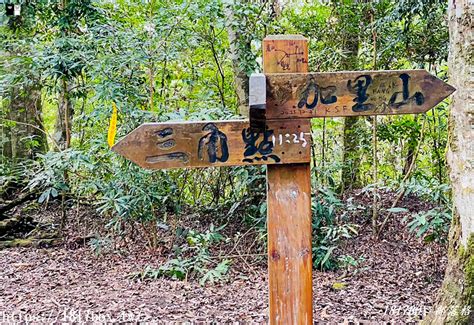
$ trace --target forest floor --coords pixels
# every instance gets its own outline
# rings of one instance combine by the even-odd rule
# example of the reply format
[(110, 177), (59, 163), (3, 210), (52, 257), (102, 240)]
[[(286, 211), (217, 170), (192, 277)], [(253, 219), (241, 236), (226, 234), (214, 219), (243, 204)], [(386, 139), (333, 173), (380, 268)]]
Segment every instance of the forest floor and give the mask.
[[(250, 264), (236, 259), (230, 277), (225, 283), (201, 286), (195, 281), (186, 282), (162, 279), (140, 281), (131, 278), (131, 274), (163, 260), (161, 251), (152, 253), (137, 246), (119, 254), (115, 252), (95, 256), (87, 245), (74, 245), (70, 243), (48, 248), (11, 248), (0, 250), (0, 323), (11, 322), (41, 322), (146, 321), (164, 322), (168, 321), (189, 322), (235, 322), (266, 323), (268, 313), (266, 265), (262, 262)], [(400, 216), (390, 220), (380, 239), (374, 239), (369, 224), (361, 224), (358, 236), (344, 241), (337, 251), (337, 255), (348, 255), (361, 259), (357, 267), (329, 272), (314, 271), (313, 286), (314, 319), (319, 324), (348, 324), (352, 322), (364, 324), (380, 324), (384, 322), (392, 324), (415, 324), (431, 309), (443, 276), (446, 263), (446, 247), (433, 243), (427, 244), (409, 232)], [(399, 204), (413, 211), (426, 209), (426, 203), (408, 197)]]

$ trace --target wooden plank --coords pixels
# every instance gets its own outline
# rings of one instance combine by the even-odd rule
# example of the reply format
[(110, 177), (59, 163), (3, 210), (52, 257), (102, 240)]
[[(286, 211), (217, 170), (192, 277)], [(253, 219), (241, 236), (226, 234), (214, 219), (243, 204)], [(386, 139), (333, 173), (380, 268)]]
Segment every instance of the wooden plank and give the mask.
[(146, 123), (141, 125), (117, 143), (112, 149), (114, 151), (144, 168), (157, 169), (243, 165), (279, 164), (310, 161), (310, 132), (309, 125), (300, 121), (283, 121), (269, 122), (266, 130), (250, 130), (248, 121), (244, 120), (236, 121), (199, 121), (155, 123)]
[(267, 119), (303, 118), (372, 115), (385, 115), (423, 113), (435, 106), (454, 91), (453, 87), (424, 70), (397, 70), (393, 71), (369, 71), (347, 72), (275, 74), (267, 74)]
[(268, 214), (267, 218), (268, 234), (268, 258), (269, 278), (270, 324), (312, 324), (312, 272), (311, 227), (311, 199), (310, 176), (310, 163), (303, 164), (277, 165), (267, 166), (267, 196)]
[[(267, 170), (267, 205), (268, 247), (269, 297), (269, 324), (312, 324), (312, 285), (311, 214), (310, 163), (288, 165), (268, 165)], [(271, 36), (264, 39), (263, 44), (264, 73), (283, 72), (306, 72), (308, 55), (307, 41), (303, 36)], [(305, 128), (310, 129), (310, 120), (300, 120), (305, 124)]]

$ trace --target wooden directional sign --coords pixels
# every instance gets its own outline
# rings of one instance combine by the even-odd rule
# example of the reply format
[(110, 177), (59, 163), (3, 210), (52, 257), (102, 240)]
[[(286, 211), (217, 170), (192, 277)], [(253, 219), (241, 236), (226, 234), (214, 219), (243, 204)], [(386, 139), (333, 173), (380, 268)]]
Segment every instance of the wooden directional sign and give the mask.
[(255, 130), (250, 128), (248, 121), (240, 120), (236, 121), (218, 121), (204, 122), (196, 121), (169, 123), (149, 123), (143, 124), (130, 133), (115, 145), (112, 150), (144, 168), (153, 169), (242, 165), (300, 163), (310, 161), (311, 136), (308, 124), (297, 121), (279, 121), (267, 123), (265, 130)]
[(311, 201), (310, 166), (311, 137), (309, 118), (324, 117), (423, 113), (454, 92), (454, 88), (423, 70), (339, 72), (331, 73), (306, 73), (308, 64), (307, 39), (297, 35), (280, 35), (265, 38), (263, 43), (264, 69), (265, 74), (254, 75), (250, 81), (250, 121), (226, 121), (150, 123), (143, 124), (125, 137), (111, 149), (143, 167), (153, 169), (263, 164), (270, 164), (267, 170), (269, 299), (269, 320), (271, 324), (312, 324)]
[(456, 89), (424, 70), (399, 70), (397, 71), (369, 71), (347, 72), (266, 74), (267, 107), (266, 119), (278, 119), (347, 116), (407, 114), (426, 112), (452, 93)]

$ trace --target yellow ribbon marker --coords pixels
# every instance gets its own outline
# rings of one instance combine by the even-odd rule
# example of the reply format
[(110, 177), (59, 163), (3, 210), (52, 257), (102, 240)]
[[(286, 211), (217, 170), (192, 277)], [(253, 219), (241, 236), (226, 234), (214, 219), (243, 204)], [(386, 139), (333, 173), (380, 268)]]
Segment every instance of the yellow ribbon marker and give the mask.
[(112, 103), (113, 109), (113, 111), (110, 120), (108, 132), (108, 137), (107, 139), (109, 147), (112, 147), (114, 144), (116, 134), (117, 124), (117, 108), (115, 103)]

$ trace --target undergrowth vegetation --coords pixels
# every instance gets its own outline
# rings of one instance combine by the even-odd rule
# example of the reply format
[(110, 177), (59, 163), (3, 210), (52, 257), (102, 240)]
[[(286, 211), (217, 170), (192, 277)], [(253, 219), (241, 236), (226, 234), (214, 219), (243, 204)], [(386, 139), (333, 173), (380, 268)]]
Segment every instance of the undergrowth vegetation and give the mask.
[[(143, 123), (176, 120), (223, 120), (239, 118), (236, 76), (242, 70), (245, 76), (261, 69), (261, 40), (268, 34), (302, 34), (310, 39), (310, 71), (329, 71), (349, 69), (427, 69), (441, 79), (446, 79), (447, 33), (443, 1), (388, 1), (364, 2), (333, 1), (300, 3), (203, 1), (128, 1), (68, 1), (67, 8), (50, 8), (41, 0), (34, 5), (25, 4), (21, 20), (1, 15), (0, 112), (2, 150), (0, 173), (0, 190), (3, 201), (32, 192), (44, 208), (52, 201), (59, 201), (62, 211), (61, 228), (67, 225), (71, 208), (82, 204), (92, 206), (106, 231), (94, 235), (89, 247), (99, 256), (113, 249), (117, 243), (140, 233), (150, 251), (164, 246), (163, 233), (176, 239), (167, 248), (167, 261), (157, 268), (151, 266), (131, 276), (138, 279), (165, 277), (177, 279), (196, 279), (204, 285), (225, 279), (233, 260), (217, 248), (238, 241), (250, 233), (255, 239), (251, 254), (264, 255), (266, 235), (265, 167), (239, 167), (154, 171), (145, 170), (113, 153), (107, 143), (107, 132), (114, 105), (118, 108), (117, 139), (122, 137)], [(443, 103), (425, 115), (378, 117), (375, 140), (372, 136), (374, 117), (360, 118), (354, 131), (344, 132), (344, 119), (314, 119), (312, 123), (313, 148), (312, 182), (315, 193), (312, 199), (313, 263), (315, 269), (330, 270), (340, 267), (352, 270), (363, 262), (363, 257), (337, 256), (337, 249), (342, 241), (357, 236), (362, 225), (372, 225), (376, 237), (387, 221), (402, 216), (408, 229), (427, 242), (445, 242), (451, 216), (445, 156), (448, 121), (447, 103)], [(12, 110), (15, 95), (39, 91), (38, 119), (22, 121)], [(432, 208), (412, 214), (409, 208), (398, 206), (405, 196), (430, 202)], [(354, 189), (346, 189), (340, 174), (344, 167), (354, 173)], [(205, 228), (191, 223), (183, 225), (177, 221), (192, 215), (210, 221)], [(69, 106), (71, 115), (67, 129), (57, 123), (63, 116), (59, 107)], [(25, 133), (24, 122), (42, 130), (39, 135)], [(346, 136), (355, 138), (355, 146), (349, 149), (343, 145)], [(381, 202), (381, 192), (392, 193), (392, 202)], [(375, 202), (355, 200), (356, 195), (375, 197)], [(357, 152), (357, 168), (345, 158)], [(50, 150), (40, 150), (41, 136), (46, 139)], [(355, 54), (350, 52), (349, 42), (358, 42)], [(229, 34), (231, 29), (238, 36), (231, 45)], [(11, 150), (13, 142), (26, 150)], [(374, 222), (373, 207), (380, 213)], [(379, 150), (373, 153), (374, 140)], [(374, 164), (378, 167), (375, 178), (373, 171)]]

